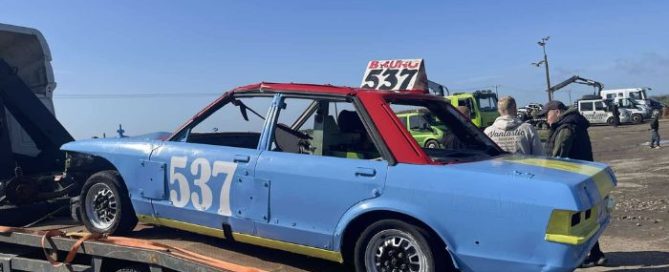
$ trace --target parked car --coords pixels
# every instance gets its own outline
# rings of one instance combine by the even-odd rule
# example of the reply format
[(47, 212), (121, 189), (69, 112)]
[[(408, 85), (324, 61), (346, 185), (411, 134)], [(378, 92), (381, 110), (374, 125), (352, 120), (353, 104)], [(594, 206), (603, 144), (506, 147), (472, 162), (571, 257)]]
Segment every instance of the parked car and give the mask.
[(646, 119), (652, 118), (652, 111), (650, 107), (644, 104), (640, 104), (633, 99), (629, 98), (616, 98), (611, 100), (606, 100), (610, 103), (615, 103), (618, 105), (619, 109), (623, 109), (629, 112), (631, 116), (632, 123), (637, 124), (642, 123)]
[[(598, 98), (590, 99), (592, 98), (585, 98), (575, 102), (579, 112), (592, 124), (604, 124), (613, 125), (614, 121), (613, 113), (609, 110), (611, 109), (604, 99)], [(629, 111), (623, 108), (619, 108), (619, 113), (620, 123), (632, 123), (633, 121), (632, 117)]]
[(433, 117), (429, 112), (421, 111), (409, 111), (407, 112), (398, 112), (397, 117), (409, 131), (414, 139), (418, 142), (421, 147), (432, 148), (438, 148), (444, 140), (447, 133), (448, 133), (446, 127), (438, 120)]
[[(65, 177), (75, 179), (82, 184), (79, 215), (90, 232), (116, 234), (132, 231), (138, 221), (297, 253), (349, 264), (356, 271), (448, 271), (456, 267), (461, 271), (571, 271), (580, 264), (609, 223), (610, 191), (617, 184), (613, 171), (605, 164), (574, 160), (516, 156), (505, 153), (443, 98), (416, 91), (395, 92), (306, 84), (259, 83), (238, 88), (226, 93), (192, 118), (164, 140), (140, 138), (83, 140), (63, 145), (69, 155)], [(445, 148), (424, 148), (396, 115), (403, 111), (425, 111), (441, 121), (458, 143)]]
[(545, 117), (538, 117), (537, 114), (543, 109), (543, 105), (536, 103), (530, 103), (524, 107), (518, 108), (517, 113), (517, 118), (524, 122), (528, 123), (532, 125), (538, 129), (548, 129), (549, 126)]

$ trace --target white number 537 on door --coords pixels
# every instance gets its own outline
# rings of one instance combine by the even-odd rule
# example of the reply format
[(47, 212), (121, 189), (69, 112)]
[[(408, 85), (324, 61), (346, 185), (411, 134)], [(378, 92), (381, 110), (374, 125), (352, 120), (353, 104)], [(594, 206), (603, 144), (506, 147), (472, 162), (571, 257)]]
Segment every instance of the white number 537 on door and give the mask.
[[(188, 166), (188, 158), (185, 156), (172, 156), (170, 162), (169, 180), (170, 188), (170, 200), (175, 207), (184, 207), (191, 203), (196, 210), (205, 211), (212, 208), (214, 199), (214, 192), (210, 186), (211, 179), (224, 179), (220, 186), (220, 194), (218, 194), (219, 205), (218, 214), (225, 216), (231, 216), (230, 201), (230, 192), (231, 182), (237, 167), (237, 163), (222, 161), (214, 161), (212, 164), (207, 158), (196, 158)], [(189, 172), (193, 179), (189, 181), (185, 172)], [(191, 191), (191, 184), (193, 186)]]

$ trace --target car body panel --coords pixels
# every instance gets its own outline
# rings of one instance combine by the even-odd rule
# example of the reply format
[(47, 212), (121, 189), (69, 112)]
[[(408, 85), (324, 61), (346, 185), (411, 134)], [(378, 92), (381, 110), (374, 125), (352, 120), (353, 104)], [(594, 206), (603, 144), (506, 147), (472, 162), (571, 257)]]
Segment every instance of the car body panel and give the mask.
[[(385, 102), (390, 97), (444, 101), (441, 97), (428, 96), (414, 92), (398, 93), (315, 85), (261, 83), (238, 88), (228, 93), (188, 121), (166, 141), (149, 139), (131, 139), (80, 141), (63, 145), (63, 150), (97, 156), (109, 161), (121, 174), (128, 189), (133, 206), (141, 221), (183, 229), (212, 236), (232, 238), (239, 241), (277, 248), (335, 261), (342, 261), (343, 239), (350, 222), (374, 211), (392, 212), (413, 218), (427, 226), (442, 239), (456, 264), (463, 271), (491, 271), (503, 267), (505, 271), (570, 271), (580, 263), (608, 223), (608, 210), (600, 208), (594, 231), (574, 244), (551, 241), (547, 231), (552, 222), (552, 213), (559, 210), (581, 212), (602, 207), (616, 182), (612, 170), (604, 164), (574, 160), (504, 155), (485, 160), (448, 164), (432, 161)], [(367, 160), (319, 156), (271, 151), (269, 143), (282, 93), (321, 94), (348, 97), (363, 107), (363, 118), (378, 135), (378, 140), (390, 151), (379, 159)], [(181, 131), (238, 92), (247, 93), (274, 94), (275, 100), (268, 114), (257, 148), (240, 148), (189, 143), (178, 141)], [(230, 232), (227, 236), (223, 231), (227, 226)], [(161, 179), (164, 187), (154, 182)]]

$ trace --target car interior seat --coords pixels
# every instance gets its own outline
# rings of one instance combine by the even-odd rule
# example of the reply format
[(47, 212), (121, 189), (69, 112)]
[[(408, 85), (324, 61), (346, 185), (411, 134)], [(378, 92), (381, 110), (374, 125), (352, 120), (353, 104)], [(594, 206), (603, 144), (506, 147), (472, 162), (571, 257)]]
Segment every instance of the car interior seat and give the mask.
[(312, 138), (308, 135), (299, 131), (294, 130), (284, 124), (280, 123), (275, 127), (274, 134), (274, 139), (278, 150), (285, 152), (303, 154), (310, 154), (313, 148), (310, 145), (310, 141), (308, 141)]
[(367, 136), (367, 133), (363, 123), (358, 114), (354, 111), (342, 110), (339, 114), (337, 120), (337, 124), (340, 131), (339, 140), (336, 149), (341, 152), (339, 156), (351, 157), (351, 156), (359, 158), (365, 157), (363, 153), (368, 152), (372, 144)]

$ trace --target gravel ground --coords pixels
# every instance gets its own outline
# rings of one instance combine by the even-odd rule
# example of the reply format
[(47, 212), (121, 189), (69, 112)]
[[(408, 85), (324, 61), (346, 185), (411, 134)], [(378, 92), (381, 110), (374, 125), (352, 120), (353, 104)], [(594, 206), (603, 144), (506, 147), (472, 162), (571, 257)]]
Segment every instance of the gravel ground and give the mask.
[[(648, 144), (650, 137), (647, 124), (617, 127), (592, 127), (590, 133), (596, 160), (608, 163), (614, 170), (618, 179), (618, 186), (612, 193), (616, 200), (616, 204), (611, 224), (600, 241), (602, 249), (606, 252), (609, 260), (608, 266), (576, 270), (580, 272), (609, 271), (645, 271), (650, 272), (669, 271), (669, 143), (662, 149), (649, 149)], [(660, 135), (669, 138), (669, 120), (660, 120)]]

